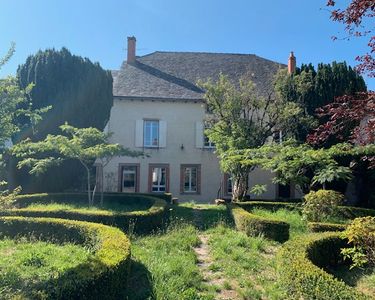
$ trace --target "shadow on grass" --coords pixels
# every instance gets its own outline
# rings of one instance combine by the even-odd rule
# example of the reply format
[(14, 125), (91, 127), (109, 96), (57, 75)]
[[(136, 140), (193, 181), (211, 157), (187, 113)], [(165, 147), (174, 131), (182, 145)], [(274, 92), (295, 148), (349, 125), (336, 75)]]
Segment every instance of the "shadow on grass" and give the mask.
[(155, 296), (152, 279), (152, 275), (146, 267), (146, 266), (139, 262), (132, 259), (131, 264), (130, 277), (128, 281), (127, 295), (126, 298), (128, 300), (133, 300), (156, 299)]
[(202, 230), (206, 230), (210, 228), (215, 227), (219, 223), (224, 223), (229, 225), (233, 225), (233, 221), (229, 214), (229, 212), (225, 206), (221, 205), (207, 205), (187, 203), (185, 203), (178, 205), (172, 205), (170, 208), (170, 222), (186, 222), (194, 225), (197, 229)]
[(349, 265), (345, 264), (347, 265), (342, 265), (332, 268), (334, 267), (332, 267), (327, 270), (337, 278), (343, 280), (346, 284), (350, 286), (355, 287), (360, 280), (364, 277), (373, 273), (375, 271), (372, 269), (368, 268), (364, 269), (358, 268), (349, 269)]

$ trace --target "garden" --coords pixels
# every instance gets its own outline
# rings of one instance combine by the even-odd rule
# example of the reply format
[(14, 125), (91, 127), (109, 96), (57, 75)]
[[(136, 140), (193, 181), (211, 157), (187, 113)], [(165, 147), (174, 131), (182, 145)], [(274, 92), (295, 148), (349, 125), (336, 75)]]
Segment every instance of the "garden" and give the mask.
[[(0, 210), (1, 294), (3, 299), (187, 299), (291, 299), (295, 298), (316, 299), (370, 299), (375, 297), (374, 283), (373, 254), (375, 210), (331, 204), (340, 194), (326, 190), (320, 193), (314, 192), (306, 196), (303, 202), (288, 202), (252, 201), (229, 203), (223, 205), (187, 203), (171, 204), (171, 195), (104, 193), (103, 205), (87, 206), (87, 194), (76, 193), (17, 195), (11, 205)], [(99, 197), (94, 198), (94, 203), (99, 203)]]

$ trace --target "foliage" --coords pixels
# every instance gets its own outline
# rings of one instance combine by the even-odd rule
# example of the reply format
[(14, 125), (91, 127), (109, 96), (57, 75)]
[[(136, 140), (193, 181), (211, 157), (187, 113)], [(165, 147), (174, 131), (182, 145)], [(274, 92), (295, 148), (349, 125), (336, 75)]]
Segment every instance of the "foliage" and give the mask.
[(291, 117), (299, 114), (300, 110), (298, 106), (293, 103), (274, 97), (270, 94), (266, 97), (258, 96), (253, 82), (245, 78), (240, 80), (239, 83), (233, 83), (225, 76), (221, 74), (217, 82), (200, 82), (200, 86), (205, 90), (205, 98), (210, 116), (207, 120), (209, 125), (206, 133), (211, 141), (215, 143), (217, 153), (221, 159), (221, 166), (224, 171), (230, 173), (233, 179), (233, 199), (240, 199), (244, 197), (247, 191), (247, 181), (249, 172), (253, 170), (255, 165), (228, 164), (222, 158), (228, 150), (254, 148), (264, 145), (277, 126), (279, 130), (284, 129), (284, 126)]
[(316, 71), (312, 64), (302, 64), (300, 68), (297, 68), (294, 74), (288, 74), (286, 69), (280, 69), (275, 78), (275, 90), (280, 98), (297, 103), (303, 111), (303, 115), (289, 119), (291, 129), (292, 127), (292, 136), (301, 142), (305, 141), (307, 135), (312, 128), (316, 127), (318, 122), (315, 117), (315, 113), (316, 109), (332, 102), (335, 97), (347, 94), (352, 95), (357, 92), (366, 92), (366, 86), (362, 77), (349, 66), (349, 68), (345, 62), (341, 63), (334, 62), (330, 64), (319, 63)]
[[(0, 191), (0, 209), (7, 209), (12, 208), (15, 202), (18, 195), (21, 192), (22, 188), (20, 187), (18, 187), (13, 190), (8, 190)], [(4, 184), (6, 184), (5, 181)], [(0, 185), (1, 187), (1, 183)]]
[(348, 225), (342, 224), (326, 223), (318, 222), (309, 222), (308, 224), (308, 228), (310, 232), (324, 232), (331, 231), (329, 232), (344, 231)]
[(348, 239), (349, 244), (354, 247), (342, 249), (342, 253), (344, 257), (352, 260), (351, 268), (356, 267), (361, 267), (367, 264), (371, 266), (375, 266), (375, 217), (363, 217), (354, 219), (350, 225), (346, 229), (342, 235)]
[(254, 194), (258, 196), (259, 196), (267, 191), (267, 185), (261, 185), (257, 184), (255, 185), (250, 189), (250, 193)]
[(256, 236), (261, 235), (268, 239), (275, 240), (280, 242), (284, 242), (289, 239), (289, 229), (290, 225), (288, 223), (271, 218), (259, 216), (245, 210), (241, 207), (234, 204), (229, 204), (229, 208), (235, 224), (237, 230), (245, 232), (248, 236)]
[(304, 200), (303, 204), (302, 213), (305, 219), (309, 221), (322, 221), (332, 216), (335, 216), (337, 211), (337, 207), (343, 204), (344, 197), (341, 193), (331, 190), (320, 190), (316, 191), (311, 191), (306, 195), (304, 196)]
[[(21, 195), (17, 197), (15, 204), (21, 208), (0, 210), (0, 215), (9, 216), (39, 217), (54, 218), (60, 218), (99, 223), (118, 227), (122, 230), (128, 232), (133, 231), (136, 233), (148, 233), (164, 226), (167, 211), (166, 210), (167, 205), (165, 200), (153, 196), (142, 194), (134, 194), (104, 195), (104, 199), (111, 204), (111, 209), (97, 209), (80, 207), (72, 208), (72, 205), (76, 205), (83, 204), (85, 197), (84, 193), (76, 194), (43, 194)], [(134, 207), (137, 204), (148, 208), (143, 210), (131, 211), (124, 211), (123, 208), (128, 203)], [(56, 204), (63, 204), (63, 206), (57, 206)], [(55, 203), (55, 206), (50, 204)]]
[(31, 167), (30, 174), (40, 174), (45, 172), (50, 167), (54, 165), (59, 165), (63, 160), (70, 159), (78, 160), (86, 170), (87, 174), (87, 186), (89, 206), (93, 205), (91, 194), (90, 177), (90, 168), (93, 162), (97, 158), (103, 158), (115, 156), (140, 156), (142, 153), (129, 150), (118, 144), (110, 144), (109, 139), (110, 135), (103, 132), (95, 128), (76, 128), (67, 124), (60, 126), (60, 128), (65, 135), (48, 135), (44, 140), (37, 142), (33, 142), (29, 139), (23, 140), (12, 149), (12, 152), (16, 157), (21, 159), (18, 164), (19, 169), (25, 166)]
[[(356, 68), (363, 73), (367, 73), (371, 77), (375, 77), (375, 60), (373, 56), (375, 52), (375, 36), (371, 36), (373, 28), (365, 25), (367, 20), (371, 24), (370, 18), (374, 17), (375, 13), (375, 5), (373, 1), (369, 0), (351, 0), (346, 8), (337, 8), (335, 0), (327, 0), (327, 6), (331, 7), (335, 7), (335, 9), (331, 11), (331, 18), (333, 21), (341, 23), (345, 25), (345, 30), (348, 35), (346, 39), (362, 37), (366, 36), (370, 36), (368, 44), (370, 52), (358, 57), (357, 55), (356, 60), (360, 62), (359, 66)], [(337, 39), (337, 36), (332, 38)]]
[(353, 299), (351, 300), (366, 299), (366, 297), (326, 272), (322, 269), (329, 264), (336, 264), (341, 261), (340, 248), (345, 245), (345, 241), (341, 239), (337, 233), (314, 233), (316, 234), (303, 235), (296, 239), (287, 242), (278, 254), (278, 269), (281, 283), (287, 290), (289, 296), (294, 299), (311, 299), (332, 300)]
[[(60, 134), (59, 126), (66, 122), (77, 128), (83, 128), (92, 127), (103, 130), (108, 120), (113, 101), (112, 88), (112, 77), (110, 71), (103, 70), (98, 63), (93, 63), (89, 59), (71, 54), (65, 47), (60, 50), (48, 49), (29, 56), (23, 65), (18, 66), (17, 77), (19, 86), (24, 90), (30, 83), (35, 85), (30, 94), (30, 104), (19, 105), (19, 109), (28, 109), (37, 110), (47, 106), (52, 106), (51, 110), (46, 113), (43, 119), (34, 130), (31, 130), (30, 119), (20, 116), (18, 120), (24, 130), (14, 137), (13, 142), (29, 137), (34, 141), (42, 140), (49, 134)], [(49, 191), (60, 191), (77, 187), (81, 187), (80, 177), (84, 174), (85, 170), (78, 161), (66, 160), (56, 168), (52, 168), (38, 177), (27, 176), (24, 171), (16, 170), (16, 162), (11, 162), (11, 168), (14, 184), (23, 185), (26, 192), (45, 191), (47, 185)], [(60, 176), (58, 181), (53, 178), (58, 169)]]
[[(124, 285), (126, 286), (130, 264), (130, 243), (127, 237), (119, 229), (99, 224), (60, 219), (42, 218), (2, 217), (0, 220), (0, 229), (1, 235), (11, 238), (17, 237), (36, 238), (42, 241), (54, 241), (60, 244), (69, 243), (73, 243), (84, 246), (93, 254), (91, 259), (52, 278), (37, 288), (38, 298), (47, 299), (69, 299), (74, 298), (97, 299), (117, 299), (125, 297), (125, 292)], [(35, 296), (26, 298), (35, 298)]]

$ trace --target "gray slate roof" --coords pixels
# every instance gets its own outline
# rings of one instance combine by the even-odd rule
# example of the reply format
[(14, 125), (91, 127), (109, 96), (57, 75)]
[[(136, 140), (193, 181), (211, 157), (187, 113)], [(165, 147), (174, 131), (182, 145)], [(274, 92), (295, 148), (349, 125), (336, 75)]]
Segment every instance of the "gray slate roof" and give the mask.
[(199, 100), (203, 98), (203, 92), (196, 84), (199, 79), (205, 81), (209, 79), (216, 80), (220, 73), (226, 74), (235, 84), (242, 76), (247, 76), (253, 80), (259, 93), (265, 96), (270, 90), (272, 85), (271, 83), (274, 75), (280, 67), (286, 67), (285, 65), (262, 58), (252, 54), (232, 54), (210, 53), (178, 52), (159, 52), (159, 51), (141, 57), (137, 57), (137, 61), (133, 64), (123, 63), (120, 70), (111, 72), (114, 78), (113, 96), (132, 98), (156, 98), (182, 100)]

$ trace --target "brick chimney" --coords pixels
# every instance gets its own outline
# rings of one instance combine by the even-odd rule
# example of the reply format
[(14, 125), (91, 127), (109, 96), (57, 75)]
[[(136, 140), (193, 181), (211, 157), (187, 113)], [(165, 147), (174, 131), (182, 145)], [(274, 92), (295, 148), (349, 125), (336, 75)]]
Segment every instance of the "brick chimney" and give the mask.
[(293, 50), (290, 54), (288, 61), (288, 74), (293, 74), (295, 72), (296, 68), (296, 57), (294, 55)]
[(133, 63), (136, 61), (136, 38), (133, 36), (129, 37), (127, 39), (128, 46), (127, 44), (127, 62), (128, 64)]

